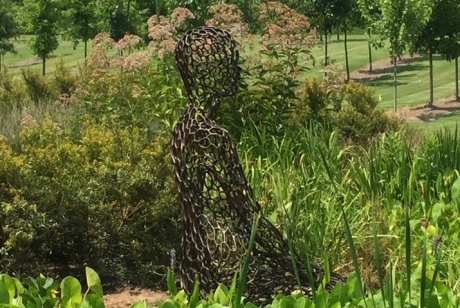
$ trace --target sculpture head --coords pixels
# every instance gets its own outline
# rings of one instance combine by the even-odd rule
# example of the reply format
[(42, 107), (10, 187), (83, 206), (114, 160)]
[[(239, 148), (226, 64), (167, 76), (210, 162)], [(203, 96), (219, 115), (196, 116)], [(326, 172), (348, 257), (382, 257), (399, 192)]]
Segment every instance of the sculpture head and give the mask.
[(175, 50), (175, 57), (178, 68), (186, 89), (190, 102), (202, 108), (208, 116), (214, 117), (223, 98), (235, 95), (240, 83), (240, 75), (241, 69), (238, 65), (239, 53), (236, 42), (229, 32), (215, 27), (203, 26), (187, 31), (177, 43)]

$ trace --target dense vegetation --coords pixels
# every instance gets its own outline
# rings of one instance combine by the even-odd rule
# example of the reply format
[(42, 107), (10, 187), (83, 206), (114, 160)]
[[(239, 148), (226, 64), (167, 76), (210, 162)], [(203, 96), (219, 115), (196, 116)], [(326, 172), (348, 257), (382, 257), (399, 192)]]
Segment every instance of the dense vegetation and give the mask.
[[(279, 2), (226, 4), (189, 1), (116, 1), (106, 5), (93, 1), (0, 1), (0, 54), (14, 51), (14, 36), (20, 34), (34, 34), (31, 47), (44, 63), (41, 73), (25, 68), (18, 77), (2, 67), (0, 85), (0, 271), (19, 277), (40, 274), (81, 277), (85, 266), (93, 267), (112, 288), (125, 283), (150, 287), (162, 285), (170, 259), (170, 249), (179, 250), (181, 233), (180, 215), (169, 155), (170, 130), (187, 103), (172, 56), (175, 41), (186, 28), (205, 23), (227, 28), (235, 34), (242, 48), (243, 83), (236, 98), (225, 102), (219, 118), (237, 142), (242, 163), (260, 202), (269, 216), (290, 239), (301, 253), (346, 274), (352, 273), (348, 284), (329, 296), (319, 290), (316, 307), (332, 307), (336, 303), (360, 302), (363, 294), (361, 282), (376, 296), (366, 302), (386, 300), (399, 306), (406, 302), (423, 307), (457, 307), (460, 272), (458, 247), (460, 186), (460, 150), (457, 131), (444, 130), (426, 137), (404, 125), (403, 121), (379, 108), (379, 99), (370, 86), (348, 80), (347, 67), (343, 70), (327, 54), (327, 35), (338, 28), (344, 34), (354, 26), (369, 30), (372, 45), (388, 40), (390, 56), (396, 58), (406, 52), (426, 52), (430, 55), (441, 54), (448, 60), (457, 59), (460, 7), (454, 0), (307, 1), (290, 3), (297, 11)], [(45, 59), (59, 42), (58, 36), (91, 44), (85, 65), (75, 72), (61, 62), (52, 74), (45, 74)], [(298, 77), (312, 65), (310, 50), (321, 38), (325, 42), (322, 79)], [(222, 286), (207, 302), (227, 306), (233, 302), (233, 293)], [(50, 297), (57, 285), (41, 277), (27, 284)], [(310, 307), (311, 303), (295, 297), (280, 298), (273, 305)], [(185, 296), (170, 285), (169, 289), (176, 299), (162, 305), (185, 306)], [(11, 293), (11, 276), (1, 276), (0, 281), (0, 303), (12, 304), (2, 300), (2, 282)], [(190, 306), (199, 305), (191, 295)], [(405, 12), (403, 16), (393, 13), (395, 9)], [(47, 284), (44, 292), (37, 284)]]

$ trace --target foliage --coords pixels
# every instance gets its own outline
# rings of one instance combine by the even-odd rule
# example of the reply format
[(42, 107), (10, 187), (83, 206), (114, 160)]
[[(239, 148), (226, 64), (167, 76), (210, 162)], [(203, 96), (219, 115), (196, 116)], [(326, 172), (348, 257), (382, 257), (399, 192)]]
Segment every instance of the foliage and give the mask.
[[(86, 267), (85, 270), (88, 290), (82, 295), (82, 289), (79, 281), (75, 278), (71, 276), (65, 277), (59, 285), (53, 278), (47, 277), (41, 274), (36, 278), (29, 277), (23, 280), (23, 283), (18, 279), (5, 274), (0, 274), (0, 293), (2, 296), (0, 300), (0, 304), (13, 308), (38, 307), (58, 307), (56, 306), (71, 307), (90, 306), (96, 308), (101, 308), (105, 307), (103, 300), (103, 294), (101, 282), (99, 276), (93, 269)], [(60, 297), (56, 296), (60, 293)]]
[[(76, 84), (73, 103), (84, 109), (84, 114), (90, 115), (93, 119), (110, 127), (114, 124), (124, 127), (134, 127), (145, 128), (154, 133), (159, 129), (171, 130), (178, 118), (181, 111), (186, 105), (186, 101), (179, 86), (180, 82), (179, 75), (173, 66), (172, 57), (168, 55), (163, 59), (149, 62), (151, 55), (143, 53), (139, 54), (133, 53), (125, 58), (110, 58), (103, 50), (95, 49), (90, 56), (88, 66), (82, 72), (82, 77)], [(104, 68), (105, 63), (111, 63), (109, 68)], [(106, 60), (98, 62), (101, 58)]]
[(382, 133), (397, 129), (400, 123), (397, 118), (393, 118), (387, 115), (383, 109), (378, 108), (379, 99), (377, 98), (373, 89), (364, 84), (355, 82), (343, 83), (344, 78), (340, 66), (327, 66), (324, 71), (324, 75), (321, 81), (314, 79), (306, 79), (302, 82), (297, 94), (298, 99), (294, 104), (288, 123), (293, 128), (303, 127), (312, 121), (317, 121), (330, 128), (337, 131), (342, 140), (350, 143), (367, 143), (375, 137)]
[(108, 24), (109, 24), (109, 31), (110, 35), (113, 40), (117, 41), (127, 34), (137, 34), (136, 28), (134, 23), (132, 22), (131, 15), (135, 8), (130, 7), (135, 4), (130, 1), (126, 4), (122, 0), (114, 7), (113, 11), (110, 12)]
[(2, 68), (1, 57), (8, 52), (15, 52), (14, 45), (9, 40), (12, 38), (16, 37), (18, 33), (17, 28), (16, 22), (11, 12), (12, 4), (9, 0), (2, 0), (0, 3), (0, 71)]
[[(257, 41), (250, 35), (242, 41), (243, 48), (247, 48), (241, 65), (243, 69), (243, 83), (235, 101), (224, 104), (220, 116), (237, 139), (243, 130), (249, 128), (254, 122), (258, 127), (263, 127), (273, 135), (282, 133), (287, 118), (292, 108), (293, 103), (296, 99), (295, 91), (299, 84), (298, 75), (308, 69), (305, 62), (311, 59), (310, 50), (314, 45), (312, 32), (304, 30), (310, 26), (307, 17), (298, 13), (286, 5), (276, 2), (260, 3), (259, 10), (259, 21), (263, 27), (264, 35)], [(229, 120), (225, 115), (231, 115)]]
[(343, 26), (346, 18), (349, 14), (351, 12), (352, 4), (351, 0), (303, 0), (303, 8), (307, 16), (311, 17), (314, 22), (315, 27), (325, 36), (324, 47), (324, 52), (325, 56), (324, 61), (324, 66), (331, 64), (328, 53), (328, 37), (334, 28)]
[[(388, 50), (395, 66), (394, 73), (394, 109), (396, 112), (397, 106), (397, 85), (396, 58), (402, 55), (411, 45), (420, 34), (423, 28), (429, 20), (432, 11), (434, 0), (378, 0), (374, 1), (366, 0), (358, 0), (359, 8), (373, 33), (379, 36), (381, 41), (388, 40), (389, 44)], [(374, 6), (378, 7), (380, 12), (380, 18), (375, 19), (375, 11)]]
[(0, 258), (2, 268), (11, 272), (33, 272), (44, 269), (45, 264), (54, 264), (58, 270), (69, 271), (68, 264), (74, 264), (77, 268), (85, 263), (97, 269), (106, 279), (115, 283), (121, 279), (128, 280), (134, 283), (147, 282), (151, 284), (160, 279), (154, 275), (168, 259), (167, 253), (177, 242), (180, 231), (175, 222), (177, 210), (169, 158), (168, 135), (158, 133), (151, 138), (143, 129), (120, 129), (114, 130), (87, 122), (80, 125), (81, 136), (70, 134), (48, 119), (42, 123), (24, 123), (20, 138), (21, 152), (16, 152), (3, 142), (0, 146), (0, 153), (3, 163), (0, 167), (0, 197), (1, 201), (0, 214), (3, 230)]
[(448, 60), (456, 58), (459, 53), (455, 49), (445, 48), (449, 46), (455, 47), (450, 43), (456, 43), (455, 37), (459, 32), (460, 20), (455, 12), (457, 12), (459, 8), (460, 2), (439, 0), (434, 3), (431, 16), (412, 47), (412, 52), (421, 52), (426, 53), (430, 52), (442, 54)]
[(393, 131), (398, 129), (402, 123), (398, 118), (393, 118), (387, 114), (384, 110), (378, 107), (379, 101), (373, 89), (361, 83), (350, 82), (341, 88), (344, 100), (342, 103), (342, 109), (338, 112), (334, 120), (336, 128), (344, 139), (355, 142), (361, 143), (366, 142), (385, 132)]
[(441, 54), (446, 60), (450, 61), (456, 58), (460, 55), (460, 45), (458, 42), (457, 38), (460, 32), (460, 18), (458, 17), (460, 12), (460, 1), (453, 1), (437, 0), (434, 4), (430, 18), (428, 22), (420, 33), (411, 47), (411, 51), (421, 53), (428, 54), (430, 58), (430, 99), (429, 104), (433, 104), (434, 89), (433, 72), (433, 54)]
[[(394, 271), (401, 271), (408, 267), (403, 260), (405, 255), (404, 247), (411, 247), (409, 262), (411, 267), (423, 253), (423, 234), (420, 221), (424, 218), (439, 231), (426, 238), (429, 243), (442, 234), (442, 241), (437, 243), (444, 253), (439, 266), (439, 279), (456, 292), (457, 285), (447, 277), (456, 277), (458, 270), (455, 265), (448, 265), (458, 254), (459, 250), (450, 244), (448, 234), (455, 234), (457, 217), (452, 211), (456, 208), (451, 198), (451, 191), (454, 182), (458, 177), (458, 160), (454, 158), (459, 152), (456, 132), (447, 131), (418, 145), (408, 144), (401, 132), (385, 134), (365, 148), (350, 146), (343, 148), (336, 133), (331, 133), (317, 125), (297, 130), (286, 130), (283, 138), (275, 139), (261, 130), (243, 136), (239, 149), (245, 169), (259, 201), (272, 220), (285, 232), (292, 226), (295, 231), (292, 235), (292, 239), (298, 249), (312, 260), (320, 262), (327, 254), (332, 265), (345, 263), (351, 259), (349, 245), (343, 241), (347, 238), (341, 217), (346, 215), (356, 248), (356, 253), (359, 260), (358, 266), (367, 282), (370, 275), (370, 285), (374, 284), (379, 268), (385, 268), (384, 272), (394, 266)], [(376, 253), (373, 239), (374, 225), (380, 251)], [(405, 209), (409, 210), (409, 227), (405, 227)], [(381, 267), (375, 264), (377, 253), (381, 259)], [(412, 241), (410, 245), (403, 242), (408, 239)], [(406, 230), (410, 230), (411, 235), (406, 236)]]
[(80, 40), (84, 42), (85, 46), (84, 51), (84, 57), (87, 58), (87, 42), (95, 36), (100, 31), (98, 31), (101, 27), (99, 20), (101, 19), (100, 12), (97, 7), (95, 1), (89, 0), (72, 0), (68, 2), (68, 8), (63, 12), (64, 28), (64, 36), (72, 40), (75, 48)]
[[(249, 35), (238, 37), (245, 58), (243, 62), (244, 80), (236, 99), (224, 102), (219, 118), (237, 139), (241, 160), (259, 201), (272, 221), (289, 237), (302, 254), (317, 262), (329, 261), (331, 266), (348, 273), (358, 269), (362, 277), (354, 272), (347, 283), (328, 295), (319, 289), (315, 306), (330, 307), (340, 297), (340, 306), (381, 305), (383, 298), (397, 306), (406, 301), (424, 307), (456, 307), (460, 267), (456, 265), (460, 249), (456, 243), (460, 226), (458, 214), (460, 151), (457, 131), (444, 131), (418, 143), (409, 142), (399, 122), (379, 109), (379, 100), (370, 87), (360, 83), (344, 83), (339, 66), (325, 66), (322, 79), (299, 80), (300, 73), (306, 71), (315, 32), (309, 31), (310, 19), (279, 3), (269, 2), (257, 7), (257, 25), (262, 34), (260, 41)], [(95, 36), (87, 67), (74, 74), (61, 62), (53, 75), (44, 77), (33, 71), (26, 71), (17, 79), (5, 69), (0, 78), (0, 240), (0, 267), (12, 273), (38, 275), (38, 271), (54, 272), (62, 277), (79, 271), (85, 263), (97, 269), (103, 278), (114, 283), (153, 285), (161, 279), (169, 261), (168, 250), (178, 246), (180, 239), (179, 213), (169, 160), (169, 132), (186, 104), (172, 56), (175, 40), (188, 25), (186, 20), (195, 16), (189, 11), (178, 8), (169, 17), (153, 15), (146, 26), (151, 40), (148, 50), (134, 51), (142, 46), (140, 36), (124, 35), (115, 42), (106, 31)], [(163, 306), (203, 305), (230, 306), (230, 291), (222, 286), (202, 302), (177, 291)], [(205, 14), (216, 22), (245, 21), (245, 11), (234, 6), (220, 4), (209, 8)], [(295, 295), (276, 297), (275, 306), (312, 306), (312, 302)], [(363, 299), (360, 279), (374, 296)], [(111, 10), (118, 4), (114, 0), (107, 9)], [(378, 292), (368, 286), (383, 286)]]

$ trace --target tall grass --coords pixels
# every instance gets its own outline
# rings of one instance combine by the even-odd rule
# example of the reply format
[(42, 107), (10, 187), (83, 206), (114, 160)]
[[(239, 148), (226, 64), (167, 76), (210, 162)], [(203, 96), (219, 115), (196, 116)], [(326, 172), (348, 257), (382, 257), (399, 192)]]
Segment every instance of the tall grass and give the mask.
[[(399, 305), (393, 298), (399, 296), (403, 302), (408, 298), (415, 298), (425, 308), (438, 280), (445, 282), (453, 292), (457, 292), (460, 278), (460, 268), (452, 261), (460, 258), (459, 245), (445, 244), (455, 240), (460, 231), (460, 226), (457, 222), (456, 207), (452, 205), (451, 189), (454, 182), (459, 176), (459, 150), (457, 128), (453, 131), (446, 129), (435, 134), (418, 144), (408, 142), (403, 132), (393, 132), (383, 135), (368, 147), (343, 146), (334, 132), (329, 132), (317, 124), (298, 131), (287, 130), (282, 138), (268, 137), (260, 128), (242, 137), (238, 148), (251, 183), (267, 214), (289, 238), (302, 255), (308, 255), (311, 260), (322, 262), (324, 256), (328, 256), (333, 265), (333, 269), (348, 273), (355, 271), (358, 280), (362, 278), (367, 286), (373, 283), (385, 288), (379, 296), (392, 300), (384, 305), (392, 308)], [(442, 241), (436, 250), (432, 248), (433, 240), (442, 233)], [(427, 219), (430, 227), (422, 226), (421, 218)]]

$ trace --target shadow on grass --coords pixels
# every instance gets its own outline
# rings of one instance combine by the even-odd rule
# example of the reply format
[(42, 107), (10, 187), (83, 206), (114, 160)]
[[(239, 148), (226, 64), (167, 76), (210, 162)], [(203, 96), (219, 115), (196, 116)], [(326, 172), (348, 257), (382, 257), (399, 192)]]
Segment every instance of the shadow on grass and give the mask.
[[(357, 81), (366, 83), (371, 86), (378, 86), (388, 84), (385, 82), (389, 80), (393, 81), (394, 75), (393, 76), (394, 68), (392, 67), (387, 67), (381, 68), (374, 69), (372, 73), (369, 73), (363, 70), (361, 74), (366, 74), (357, 78), (351, 78)], [(408, 83), (400, 83), (399, 79), (409, 78), (416, 77), (417, 74), (409, 72), (421, 71), (427, 69), (428, 65), (424, 63), (420, 60), (421, 61), (413, 62), (409, 65), (401, 66), (397, 67), (397, 73), (398, 85)], [(393, 82), (390, 83), (393, 85)]]
[[(370, 86), (375, 87), (392, 87), (394, 84), (394, 78), (393, 74), (388, 74), (384, 75), (380, 76), (382, 77), (375, 78), (370, 81), (365, 82)], [(397, 83), (396, 81), (397, 86), (406, 85), (410, 82), (407, 82), (403, 80), (406, 78), (412, 78), (417, 76), (418, 75), (414, 73), (412, 74), (406, 74), (403, 76), (397, 76)]]
[[(347, 38), (347, 42), (365, 42), (368, 40), (365, 38)], [(344, 41), (342, 37), (340, 40), (338, 40), (334, 38), (334, 39), (328, 41), (328, 44), (344, 44)], [(317, 45), (324, 45), (324, 41), (325, 40), (321, 41), (319, 39), (315, 41), (316, 46)]]
[(460, 106), (444, 107), (438, 107), (434, 106), (430, 108), (433, 112), (441, 110), (442, 111), (446, 111), (446, 113), (438, 114), (433, 114), (429, 112), (416, 117), (422, 121), (425, 122), (433, 122), (433, 124), (446, 124), (447, 121), (450, 122), (453, 120), (456, 120), (456, 122), (460, 121)]

